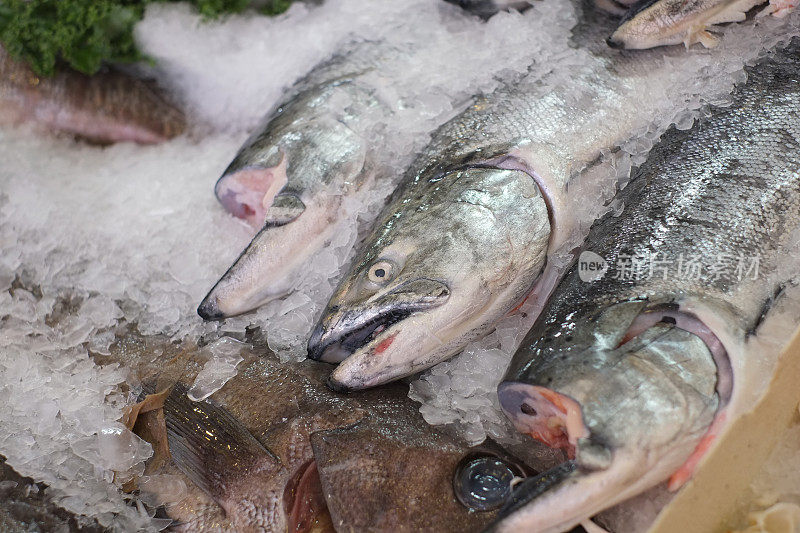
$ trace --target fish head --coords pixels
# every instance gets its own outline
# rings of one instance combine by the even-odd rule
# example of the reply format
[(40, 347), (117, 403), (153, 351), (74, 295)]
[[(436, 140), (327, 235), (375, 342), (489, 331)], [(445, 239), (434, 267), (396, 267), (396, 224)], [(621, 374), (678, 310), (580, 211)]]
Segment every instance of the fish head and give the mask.
[[(519, 431), (547, 444), (566, 451), (569, 461), (542, 475), (522, 483), (494, 526), (497, 531), (533, 530), (540, 531), (559, 531), (567, 529), (598, 512), (661, 482), (685, 468), (699, 443), (708, 433), (720, 404), (715, 353), (718, 347), (701, 332), (691, 330), (691, 320), (648, 323), (643, 331), (636, 331), (639, 305), (625, 303), (612, 305), (600, 319), (584, 327), (594, 339), (589, 345), (573, 338), (573, 349), (566, 345), (507, 376), (498, 389), (499, 399), (504, 412)], [(616, 335), (609, 335), (608, 320), (633, 326), (618, 328)]]
[(283, 195), (311, 193), (333, 182), (352, 182), (363, 169), (366, 156), (365, 139), (332, 115), (306, 116), (313, 111), (307, 98), (299, 98), (289, 107), (276, 115), (252, 137), (247, 140), (215, 185), (215, 195), (226, 210), (256, 228), (287, 223), (302, 214), (302, 205), (294, 207), (274, 202)]
[(532, 179), (521, 171), (487, 168), (472, 168), (448, 173), (423, 197), (397, 200), (384, 211), (389, 213), (377, 225), (366, 246), (334, 293), (309, 341), (309, 357), (338, 364), (328, 383), (336, 389), (358, 389), (373, 386), (423, 370), (455, 354), (471, 340), (487, 331), (495, 321), (513, 308), (527, 292), (543, 267), (550, 227), (545, 202)]
[(407, 386), (396, 383), (378, 390), (357, 392), (347, 396), (358, 398), (370, 407), (370, 415), (353, 425), (315, 432), (310, 439), (321, 484), (332, 520), (339, 530), (354, 531), (477, 531), (489, 524), (510, 492), (512, 480), (533, 473), (528, 467), (497, 444), (489, 441), (473, 446), (429, 426), (420, 415), (418, 405), (407, 398)]
[(338, 221), (343, 218), (342, 197), (358, 187), (365, 174), (365, 140), (342, 123), (331, 118), (282, 124), (290, 117), (283, 113), (260, 135), (248, 141), (217, 183), (215, 189), (217, 197), (227, 211), (259, 230), (246, 249), (210, 291), (198, 308), (198, 314), (206, 320), (221, 319), (247, 312), (290, 293), (314, 252), (321, 249), (332, 236)]

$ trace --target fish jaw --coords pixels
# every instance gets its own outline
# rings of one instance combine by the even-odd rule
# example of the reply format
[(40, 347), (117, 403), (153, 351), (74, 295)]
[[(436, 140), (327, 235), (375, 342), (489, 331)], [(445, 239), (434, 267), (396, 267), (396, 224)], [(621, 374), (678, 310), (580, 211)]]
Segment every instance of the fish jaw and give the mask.
[(700, 337), (675, 325), (658, 323), (615, 349), (596, 348), (578, 353), (566, 352), (564, 359), (554, 358), (561, 364), (541, 366), (534, 372), (501, 383), (497, 392), (504, 412), (519, 431), (567, 451), (577, 465), (546, 490), (516, 497), (516, 502), (504, 512), (495, 527), (496, 531), (534, 530), (539, 531), (564, 531), (600, 511), (666, 480), (691, 459), (695, 449), (712, 427), (720, 402), (717, 392), (717, 366), (712, 351)]
[[(419, 342), (425, 342), (427, 337), (431, 337), (424, 323), (429, 316), (434, 315), (443, 307), (449, 310), (450, 288), (444, 281), (422, 278), (409, 280), (401, 280), (359, 305), (352, 305), (329, 312), (323, 316), (311, 336), (308, 346), (309, 357), (331, 363), (354, 360), (371, 360), (376, 369), (399, 357), (397, 353), (405, 353), (415, 345), (420, 348)], [(361, 387), (349, 381), (340, 383), (336, 378), (331, 378), (335, 388), (356, 389), (371, 386), (364, 383)]]
[(368, 343), (351, 352), (332, 351), (340, 357), (330, 362), (340, 363), (329, 378), (328, 385), (335, 390), (344, 391), (363, 389), (376, 386), (420, 372), (448, 359), (462, 350), (466, 344), (490, 332), (496, 321), (514, 307), (514, 295), (518, 293), (517, 286), (504, 293), (494, 294), (478, 284), (457, 284), (450, 290), (448, 299), (440, 305), (414, 312), (384, 330)]
[(623, 20), (607, 41), (609, 45), (616, 48), (635, 49), (644, 49), (668, 45), (685, 44), (687, 47), (699, 42), (709, 49), (717, 45), (717, 38), (707, 31), (708, 27), (718, 24), (743, 21), (746, 17), (746, 12), (766, 0), (708, 0), (697, 3), (689, 3), (676, 0), (661, 0), (644, 4), (640, 9), (634, 8)]
[(293, 290), (293, 283), (302, 272), (310, 257), (331, 238), (336, 226), (335, 222), (340, 218), (341, 197), (336, 195), (320, 195), (305, 203), (301, 214), (289, 222), (277, 226), (267, 225), (257, 234), (235, 262), (209, 292), (198, 307), (198, 314), (206, 320), (218, 320), (250, 311), (264, 304), (287, 295)]
[[(431, 324), (436, 322), (438, 318), (448, 314), (450, 305), (437, 311), (407, 318), (404, 322), (382, 333), (374, 341), (351, 354), (333, 371), (328, 381), (329, 386), (335, 390), (357, 390), (372, 387), (419, 372), (447, 359), (459, 351), (463, 344), (458, 335), (463, 334), (463, 330), (452, 332), (435, 331)], [(455, 338), (445, 338), (451, 335)]]
[[(557, 467), (541, 476), (556, 474), (544, 492), (531, 494), (516, 494), (517, 505), (501, 511), (498, 521), (486, 531), (497, 533), (524, 531), (534, 531), (538, 533), (559, 533), (570, 530), (594, 514), (623, 501), (657, 484), (661, 472), (648, 469), (649, 461), (642, 454), (631, 453), (615, 456), (610, 468), (598, 471), (583, 470), (579, 465), (572, 470)], [(525, 490), (524, 485), (516, 489), (519, 493)], [(534, 478), (529, 481), (534, 484), (538, 479)], [(569, 461), (562, 466), (573, 464)]]

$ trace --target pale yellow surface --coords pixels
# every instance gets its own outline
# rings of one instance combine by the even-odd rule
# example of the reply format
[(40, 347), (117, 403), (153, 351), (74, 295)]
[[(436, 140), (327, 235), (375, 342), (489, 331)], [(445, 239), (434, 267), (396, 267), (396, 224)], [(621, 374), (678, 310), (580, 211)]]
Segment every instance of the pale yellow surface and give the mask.
[(778, 361), (771, 383), (766, 393), (751, 411), (739, 417), (709, 455), (703, 461), (692, 479), (660, 514), (648, 533), (712, 533), (728, 531), (743, 514), (743, 499), (753, 478), (761, 468), (777, 441), (796, 415), (800, 396), (800, 330), (798, 330)]

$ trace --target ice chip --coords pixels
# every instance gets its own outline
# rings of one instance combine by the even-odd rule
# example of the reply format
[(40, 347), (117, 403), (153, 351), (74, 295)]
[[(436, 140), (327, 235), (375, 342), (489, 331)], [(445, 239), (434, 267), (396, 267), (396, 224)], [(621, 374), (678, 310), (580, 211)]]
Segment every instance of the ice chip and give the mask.
[(228, 380), (237, 374), (236, 366), (243, 360), (241, 353), (244, 344), (229, 337), (224, 337), (207, 346), (212, 355), (211, 359), (205, 363), (204, 367), (198, 374), (192, 386), (187, 394), (192, 401), (201, 401), (207, 398), (223, 387)]
[(102, 428), (97, 434), (86, 437), (72, 443), (72, 448), (75, 453), (92, 464), (108, 471), (124, 472), (153, 455), (151, 446), (121, 424), (117, 423)]

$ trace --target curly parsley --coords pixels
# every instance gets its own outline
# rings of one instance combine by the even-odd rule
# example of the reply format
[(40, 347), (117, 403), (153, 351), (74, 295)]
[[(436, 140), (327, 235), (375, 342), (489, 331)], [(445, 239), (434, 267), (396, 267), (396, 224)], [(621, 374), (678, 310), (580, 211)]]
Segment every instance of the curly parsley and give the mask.
[[(145, 59), (143, 55), (137, 48), (133, 38), (134, 25), (143, 17), (145, 5), (153, 1), (176, 1), (172, 0), (0, 0), (0, 41), (12, 57), (27, 62), (37, 74), (44, 76), (52, 75), (58, 62), (64, 62), (74, 69), (89, 74), (97, 72), (105, 62), (130, 62)], [(189, 0), (206, 20), (216, 18), (224, 14), (241, 12), (251, 4), (251, 0)], [(287, 10), (293, 0), (269, 0), (258, 9), (262, 14), (277, 15)]]

